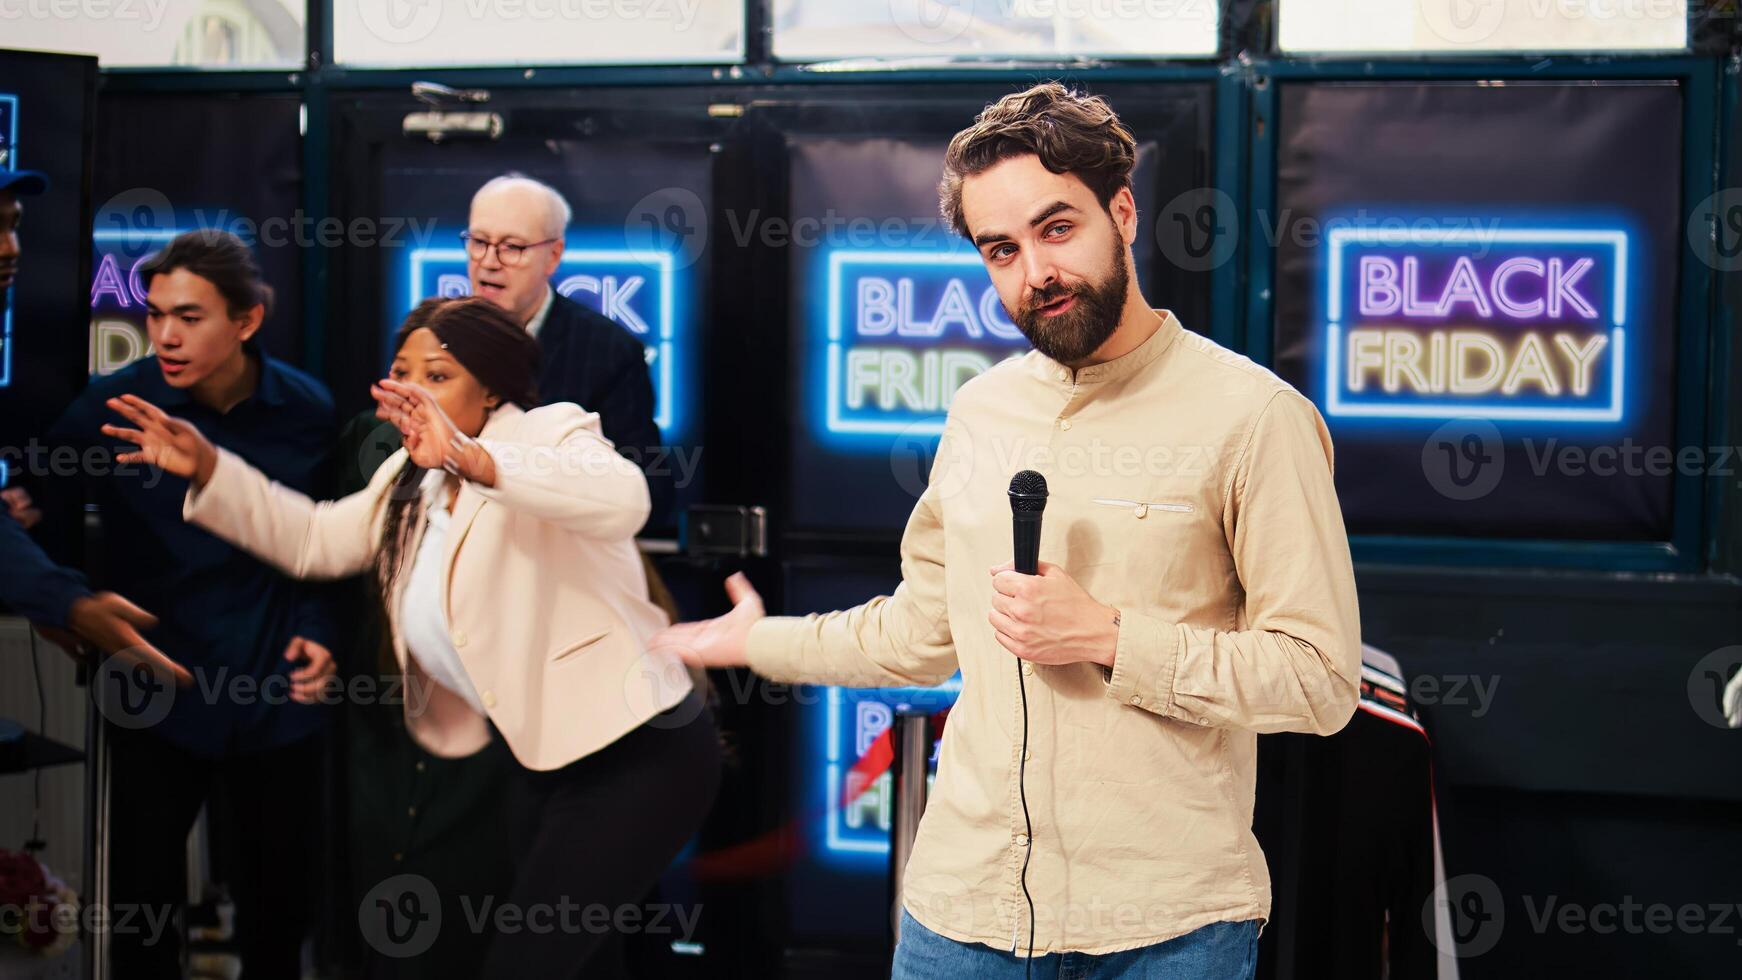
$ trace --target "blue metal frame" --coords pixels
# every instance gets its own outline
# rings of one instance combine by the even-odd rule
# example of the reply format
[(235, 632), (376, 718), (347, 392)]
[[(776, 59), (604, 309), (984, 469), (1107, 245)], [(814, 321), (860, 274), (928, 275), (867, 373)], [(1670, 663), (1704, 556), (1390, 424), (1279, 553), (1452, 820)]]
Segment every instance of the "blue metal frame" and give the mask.
[[(1709, 307), (1710, 339), (1708, 359), (1710, 391), (1707, 415), (1708, 440), (1711, 445), (1733, 445), (1738, 433), (1731, 432), (1726, 408), (1737, 393), (1729, 391), (1730, 373), (1726, 368), (1739, 353), (1734, 335), (1737, 311), (1730, 307), (1721, 282), (1713, 282)], [(1707, 567), (1724, 568), (1733, 574), (1742, 558), (1742, 546), (1731, 540), (1727, 551), (1723, 537), (1726, 526), (1725, 503), (1742, 501), (1742, 482), (1715, 471), (1707, 477), (1704, 519)], [(1738, 113), (1742, 105), (1742, 55), (1733, 54), (1722, 62), (1719, 101), (1717, 153), (1713, 168), (1715, 184), (1722, 185), (1726, 174), (1733, 173), (1735, 154), (1742, 152), (1737, 129), (1742, 120)], [(1740, 515), (1728, 515), (1732, 528)]]
[[(561, 87), (862, 85), (869, 84), (969, 84), (1062, 76), (1086, 82), (1213, 82), (1215, 94), (1212, 171), (1214, 184), (1236, 202), (1245, 247), (1212, 272), (1212, 338), (1270, 364), (1275, 257), (1256, 224), (1258, 213), (1274, 213), (1278, 85), (1307, 80), (1444, 79), (1674, 79), (1684, 87), (1683, 212), (1718, 188), (1721, 132), (1737, 118), (1739, 80), (1737, 60), (1692, 55), (1631, 57), (1518, 55), (1476, 59), (1259, 57), (1234, 52), (1243, 36), (1251, 49), (1274, 46), (1251, 30), (1223, 31), (1225, 50), (1220, 60), (1020, 63), (905, 70), (820, 71), (806, 65), (774, 62), (769, 51), (770, 0), (747, 0), (744, 64), (724, 66), (543, 66), (488, 68), (354, 69), (331, 65), (333, 0), (308, 0), (307, 69), (260, 71), (114, 69), (103, 72), (103, 88), (115, 91), (192, 92), (301, 92), (305, 111), (303, 211), (317, 221), (329, 215), (332, 99), (344, 92), (405, 88), (418, 79), (458, 86), (510, 89)], [(1720, 555), (1717, 535), (1727, 490), (1721, 477), (1679, 474), (1675, 480), (1673, 533), (1666, 542), (1471, 541), (1458, 539), (1354, 536), (1356, 558), (1366, 562), (1465, 567), (1580, 567), (1632, 571), (1700, 571)], [(1680, 445), (1701, 445), (1725, 435), (1724, 360), (1734, 349), (1712, 270), (1697, 261), (1684, 241), (1678, 299), (1676, 434)], [(309, 249), (304, 258), (305, 363), (319, 369), (326, 351), (327, 256)]]

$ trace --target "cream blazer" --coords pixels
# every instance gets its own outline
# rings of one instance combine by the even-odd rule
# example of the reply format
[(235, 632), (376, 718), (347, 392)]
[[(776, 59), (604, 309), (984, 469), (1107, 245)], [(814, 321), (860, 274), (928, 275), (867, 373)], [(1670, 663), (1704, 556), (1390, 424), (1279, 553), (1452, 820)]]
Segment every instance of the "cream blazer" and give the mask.
[[(650, 512), (645, 475), (602, 436), (597, 414), (561, 402), (525, 412), (510, 404), (493, 411), (479, 438), (496, 462), (496, 486), (461, 483), (445, 544), (445, 610), (452, 641), (490, 717), (519, 762), (534, 770), (553, 770), (594, 752), (683, 700), (693, 685), (679, 658), (646, 650), (646, 639), (668, 623), (665, 614), (650, 601), (634, 537)], [(206, 488), (186, 494), (183, 517), (298, 578), (327, 579), (355, 575), (370, 569), (380, 546), (388, 494), (408, 455), (402, 448), (380, 466), (365, 489), (337, 501), (317, 502), (268, 478), (224, 449)], [(432, 753), (450, 758), (472, 754), (490, 740), (485, 720), (456, 695), (430, 680), (409, 656), (396, 625), (407, 575), (403, 567), (387, 603), (395, 656), (406, 677), (404, 709), (409, 732)], [(406, 562), (418, 553), (415, 535), (406, 550)], [(421, 506), (411, 514), (421, 536)]]

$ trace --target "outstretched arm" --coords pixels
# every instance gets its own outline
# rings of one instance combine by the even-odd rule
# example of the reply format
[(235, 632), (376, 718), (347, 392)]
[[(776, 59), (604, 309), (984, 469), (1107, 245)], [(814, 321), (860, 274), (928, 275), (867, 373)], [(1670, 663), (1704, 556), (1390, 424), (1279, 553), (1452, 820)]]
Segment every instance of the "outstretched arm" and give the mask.
[(891, 596), (880, 596), (852, 609), (800, 617), (763, 617), (761, 601), (740, 574), (726, 583), (737, 606), (722, 619), (671, 627), (649, 641), (652, 649), (672, 649), (688, 662), (704, 666), (748, 665), (758, 673), (775, 681), (835, 684), (860, 687), (931, 686), (947, 680), (959, 667), (948, 616), (944, 566), (944, 536), (938, 469), (951, 454), (940, 447), (928, 490), (922, 495), (908, 523), (901, 545), (902, 583)]
[(371, 531), (376, 506), (398, 466), (382, 465), (367, 489), (335, 501), (317, 503), (305, 495), (273, 481), (235, 454), (215, 447), (196, 427), (133, 395), (124, 395), (107, 403), (135, 427), (104, 424), (103, 433), (138, 445), (140, 449), (117, 456), (120, 462), (153, 465), (191, 481), (182, 517), (298, 578), (340, 578), (365, 570), (377, 546)]

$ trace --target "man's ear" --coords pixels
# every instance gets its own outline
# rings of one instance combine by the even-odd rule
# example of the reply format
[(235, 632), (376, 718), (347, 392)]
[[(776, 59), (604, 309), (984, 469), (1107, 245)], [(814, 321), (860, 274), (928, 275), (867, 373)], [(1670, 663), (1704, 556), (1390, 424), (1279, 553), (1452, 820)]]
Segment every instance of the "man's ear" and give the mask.
[(237, 322), (240, 324), (240, 339), (245, 342), (252, 338), (258, 331), (263, 323), (265, 312), (264, 304), (256, 304), (251, 309), (247, 310)]
[(1121, 187), (1109, 201), (1108, 209), (1127, 244), (1133, 244), (1136, 238), (1138, 213), (1132, 191), (1127, 187)]

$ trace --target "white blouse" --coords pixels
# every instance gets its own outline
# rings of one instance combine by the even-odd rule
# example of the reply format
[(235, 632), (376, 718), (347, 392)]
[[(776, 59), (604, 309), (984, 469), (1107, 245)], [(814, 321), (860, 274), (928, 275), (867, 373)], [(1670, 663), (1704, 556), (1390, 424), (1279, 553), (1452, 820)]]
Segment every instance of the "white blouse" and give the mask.
[(466, 670), (452, 641), (445, 613), (446, 571), (443, 560), (444, 544), (451, 515), (445, 503), (447, 474), (439, 469), (427, 473), (420, 489), (426, 524), (401, 599), (399, 626), (408, 652), (432, 679), (467, 702), (480, 715), (487, 714), (482, 701)]

